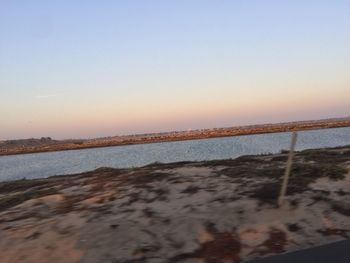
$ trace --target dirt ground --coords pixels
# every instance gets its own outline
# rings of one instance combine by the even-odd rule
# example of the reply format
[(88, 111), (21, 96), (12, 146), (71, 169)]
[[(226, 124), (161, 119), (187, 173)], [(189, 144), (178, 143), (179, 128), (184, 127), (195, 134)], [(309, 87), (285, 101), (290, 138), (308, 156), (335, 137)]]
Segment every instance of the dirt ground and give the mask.
[(350, 237), (350, 146), (342, 148), (307, 150), (297, 153), (292, 170), (286, 204), (282, 207), (277, 207), (276, 202), (287, 157), (286, 153), (273, 155), (243, 156), (236, 159), (201, 162), (188, 162), (165, 164), (156, 163), (141, 168), (123, 169), (101, 168), (90, 172), (67, 176), (57, 176), (44, 179), (7, 182), (0, 183), (0, 263), (25, 262), (88, 262), (210, 262), (242, 262), (256, 258), (314, 246)]

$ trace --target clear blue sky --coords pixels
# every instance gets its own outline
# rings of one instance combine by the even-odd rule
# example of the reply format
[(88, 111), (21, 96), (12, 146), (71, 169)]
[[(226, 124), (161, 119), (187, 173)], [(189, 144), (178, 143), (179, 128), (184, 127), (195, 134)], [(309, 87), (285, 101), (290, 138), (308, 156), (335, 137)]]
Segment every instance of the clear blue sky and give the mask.
[(57, 138), (90, 137), (135, 133), (217, 127), (260, 123), (350, 116), (350, 1), (295, 0), (285, 1), (254, 0), (218, 1), (195, 0), (163, 1), (32, 1), (0, 0), (0, 139), (49, 136)]

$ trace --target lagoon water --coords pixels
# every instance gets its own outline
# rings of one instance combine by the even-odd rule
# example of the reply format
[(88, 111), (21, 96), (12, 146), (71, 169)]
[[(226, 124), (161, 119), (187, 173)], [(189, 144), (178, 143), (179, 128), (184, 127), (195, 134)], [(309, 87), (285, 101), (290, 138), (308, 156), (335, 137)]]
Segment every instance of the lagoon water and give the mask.
[[(278, 133), (229, 137), (173, 142), (169, 142), (135, 145), (99, 148), (53, 152), (6, 156), (0, 157), (0, 181), (21, 179), (24, 178), (30, 179), (48, 177), (54, 175), (74, 174), (95, 169), (101, 167), (125, 168), (142, 166), (155, 162), (161, 162), (194, 161), (235, 158), (242, 155), (271, 153), (275, 153), (279, 152), (283, 149), (288, 149), (290, 142), (291, 133), (287, 132), (285, 133)], [(314, 148), (331, 147), (350, 145), (350, 127), (345, 128), (327, 129), (298, 132), (297, 150), (301, 150)]]

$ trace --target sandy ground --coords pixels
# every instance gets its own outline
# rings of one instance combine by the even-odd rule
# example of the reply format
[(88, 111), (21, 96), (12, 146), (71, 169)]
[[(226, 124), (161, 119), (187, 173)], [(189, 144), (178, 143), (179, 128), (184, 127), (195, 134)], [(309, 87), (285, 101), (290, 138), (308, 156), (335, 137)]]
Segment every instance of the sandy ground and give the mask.
[(296, 155), (288, 191), (287, 201), (283, 207), (277, 207), (276, 203), (287, 154), (252, 156), (245, 156), (232, 160), (162, 164), (153, 164), (145, 167), (130, 169), (101, 168), (91, 172), (69, 176), (60, 176), (37, 180), (24, 180), (0, 183), (0, 262), (66, 262), (242, 262), (256, 258), (314, 246), (350, 237), (350, 147), (332, 149), (306, 150)]

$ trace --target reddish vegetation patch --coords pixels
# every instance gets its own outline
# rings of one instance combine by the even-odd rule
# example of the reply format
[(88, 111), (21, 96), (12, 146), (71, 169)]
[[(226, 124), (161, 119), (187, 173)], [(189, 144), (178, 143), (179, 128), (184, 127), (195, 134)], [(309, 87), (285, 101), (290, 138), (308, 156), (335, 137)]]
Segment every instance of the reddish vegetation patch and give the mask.
[(223, 232), (225, 233), (214, 233), (214, 240), (204, 243), (200, 249), (195, 253), (195, 257), (202, 258), (206, 259), (206, 262), (210, 263), (230, 261), (236, 262), (240, 262), (239, 253), (241, 249), (241, 244), (233, 234)]
[(255, 250), (250, 254), (254, 254), (256, 253), (260, 255), (261, 256), (269, 254), (276, 254), (281, 253), (285, 251), (285, 247), (287, 243), (286, 233), (282, 231), (274, 228), (273, 227), (269, 233), (269, 237), (265, 242), (258, 246), (256, 250)]
[(186, 259), (195, 258), (205, 259), (205, 262), (209, 263), (230, 262), (240, 262), (241, 260), (239, 256), (241, 249), (241, 244), (239, 240), (233, 233), (225, 232), (218, 232), (212, 224), (209, 224), (207, 230), (213, 236), (213, 240), (207, 242), (203, 244), (199, 249), (192, 253), (184, 254), (177, 256), (172, 259), (173, 262), (181, 262)]

